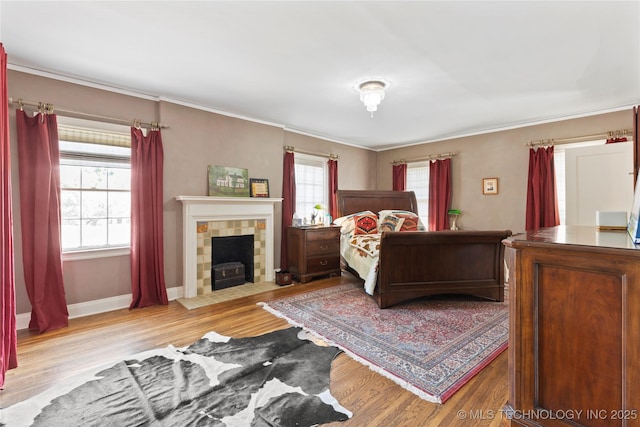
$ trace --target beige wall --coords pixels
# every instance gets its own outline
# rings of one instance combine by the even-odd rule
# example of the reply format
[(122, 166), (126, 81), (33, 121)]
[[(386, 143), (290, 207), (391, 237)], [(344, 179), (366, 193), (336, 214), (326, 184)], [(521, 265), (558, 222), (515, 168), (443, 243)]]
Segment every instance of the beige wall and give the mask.
[[(51, 103), (67, 110), (126, 119), (138, 118), (147, 121), (160, 121), (170, 126), (162, 131), (165, 158), (164, 171), (164, 215), (165, 279), (168, 288), (182, 286), (182, 205), (174, 199), (179, 195), (207, 195), (207, 165), (221, 165), (248, 168), (250, 176), (269, 179), (271, 197), (281, 198), (283, 145), (291, 145), (298, 149), (322, 153), (334, 153), (339, 155), (339, 188), (375, 189), (375, 152), (286, 131), (282, 128), (221, 115), (172, 103), (139, 98), (9, 70), (8, 75), (9, 95), (14, 98)], [(64, 279), (68, 305), (131, 293), (129, 256), (64, 262)], [(24, 284), (21, 250), (18, 167), (15, 114), (10, 111), (13, 189), (17, 314), (26, 313), (31, 310)], [(278, 204), (276, 214), (275, 265), (279, 265), (281, 208)]]
[[(452, 181), (453, 187), (452, 208), (460, 209), (462, 213), (457, 223), (461, 228), (476, 229), (510, 229), (515, 232), (523, 231), (525, 227), (525, 217), (529, 148), (523, 144), (532, 141), (597, 134), (619, 129), (633, 129), (632, 111), (629, 110), (589, 117), (562, 121), (485, 134), (430, 143), (380, 152), (377, 156), (377, 188), (383, 190), (392, 190), (391, 166), (390, 162), (394, 160), (417, 158), (433, 154), (452, 152), (458, 153), (452, 159)], [(499, 181), (499, 195), (482, 195), (482, 178), (497, 177)]]
[[(164, 205), (165, 279), (168, 287), (182, 285), (182, 204), (174, 199), (179, 195), (207, 195), (207, 166), (218, 165), (247, 168), (250, 176), (269, 179), (270, 193), (271, 197), (281, 197), (282, 175), (283, 132), (280, 128), (228, 117), (170, 103), (160, 102), (161, 121), (171, 127), (162, 131), (165, 159), (164, 176)], [(277, 249), (280, 241), (279, 219), (276, 223)], [(278, 219), (281, 206), (277, 206)]]
[[(377, 153), (372, 151), (287, 131), (281, 128), (212, 113), (167, 102), (159, 102), (13, 71), (8, 71), (9, 96), (26, 100), (48, 102), (65, 109), (87, 113), (127, 119), (138, 118), (147, 121), (161, 121), (171, 127), (162, 131), (165, 156), (164, 177), (164, 211), (165, 279), (168, 288), (182, 285), (182, 207), (174, 198), (179, 195), (207, 195), (207, 166), (213, 164), (248, 168), (250, 176), (269, 179), (271, 197), (281, 197), (283, 145), (290, 145), (300, 150), (339, 155), (339, 189), (391, 189), (391, 160), (454, 151), (459, 154), (453, 158), (453, 207), (463, 211), (459, 224), (464, 227), (477, 229), (504, 228), (520, 231), (524, 229), (528, 149), (522, 143), (534, 140), (600, 133), (616, 129), (633, 128), (631, 111), (626, 111), (426, 144), (422, 144)], [(64, 262), (65, 288), (69, 304), (91, 301), (130, 293), (130, 272), (128, 256)], [(10, 112), (14, 220), (17, 314), (28, 313), (30, 308), (24, 285), (21, 250), (18, 166), (15, 120), (15, 112)], [(482, 196), (480, 180), (484, 177), (499, 177), (500, 190), (497, 196)], [(280, 251), (280, 206), (277, 207), (275, 257), (278, 266)]]
[(339, 156), (338, 165), (338, 172), (339, 188), (344, 189), (371, 190), (376, 189), (376, 162), (377, 152), (358, 148), (343, 144), (338, 144), (291, 132), (285, 132), (285, 145), (292, 146), (300, 150), (318, 153), (331, 153)]

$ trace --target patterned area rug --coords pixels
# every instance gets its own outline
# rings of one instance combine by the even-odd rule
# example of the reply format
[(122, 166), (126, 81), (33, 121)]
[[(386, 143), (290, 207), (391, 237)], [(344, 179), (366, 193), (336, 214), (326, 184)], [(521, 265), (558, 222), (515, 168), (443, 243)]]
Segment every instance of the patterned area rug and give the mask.
[(243, 338), (230, 338), (212, 332), (185, 348), (168, 347), (139, 354), (113, 365), (94, 369), (65, 383), (56, 386), (32, 398), (0, 411), (0, 426), (84, 426), (233, 426), (237, 427), (308, 426), (349, 419), (352, 414), (338, 403), (329, 392), (331, 362), (340, 351), (337, 347), (315, 345), (309, 334), (299, 328), (290, 328), (255, 337)]
[(262, 307), (292, 324), (303, 327), (328, 343), (342, 349), (353, 358), (389, 378), (420, 397), (431, 402), (443, 403), (463, 385), (508, 347), (508, 302), (498, 303), (460, 295), (442, 296), (425, 298), (397, 305), (387, 309), (379, 309), (373, 299), (365, 293), (361, 286), (354, 284), (346, 284), (260, 304)]

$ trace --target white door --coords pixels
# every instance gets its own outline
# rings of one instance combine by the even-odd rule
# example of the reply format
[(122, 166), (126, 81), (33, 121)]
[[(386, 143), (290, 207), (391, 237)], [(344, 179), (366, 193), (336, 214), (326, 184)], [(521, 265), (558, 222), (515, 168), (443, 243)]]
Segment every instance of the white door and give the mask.
[(596, 225), (596, 211), (622, 211), (627, 212), (627, 218), (632, 206), (634, 194), (633, 169), (633, 142), (624, 142), (576, 148), (569, 148), (565, 149), (566, 197), (566, 225)]

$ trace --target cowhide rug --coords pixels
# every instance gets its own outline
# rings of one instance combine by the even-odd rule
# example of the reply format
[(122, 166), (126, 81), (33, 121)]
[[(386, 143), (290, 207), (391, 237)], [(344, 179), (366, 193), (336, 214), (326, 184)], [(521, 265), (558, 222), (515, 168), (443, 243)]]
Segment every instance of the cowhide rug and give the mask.
[(94, 370), (68, 383), (58, 385), (32, 398), (0, 411), (0, 426), (243, 426), (308, 426), (349, 419), (352, 414), (338, 403), (329, 390), (331, 362), (340, 351), (337, 347), (316, 345), (300, 328), (290, 328), (251, 338), (229, 338), (213, 332), (185, 348), (169, 347), (142, 353), (108, 367)]

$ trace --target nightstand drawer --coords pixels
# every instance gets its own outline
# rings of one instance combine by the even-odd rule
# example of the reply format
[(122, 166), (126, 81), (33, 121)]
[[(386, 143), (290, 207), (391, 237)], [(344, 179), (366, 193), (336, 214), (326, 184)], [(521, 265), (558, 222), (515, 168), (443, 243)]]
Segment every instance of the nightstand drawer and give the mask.
[(327, 240), (307, 241), (307, 256), (324, 255), (328, 254), (333, 255), (338, 252), (339, 254), (340, 244), (338, 240), (332, 239), (334, 240)]
[(307, 230), (306, 236), (308, 242), (320, 240), (332, 240), (339, 239), (339, 227), (323, 227), (317, 229), (311, 230)]
[(310, 258), (306, 260), (306, 270), (307, 274), (311, 274), (331, 270), (339, 269), (339, 256), (330, 256), (326, 257), (318, 257)]

